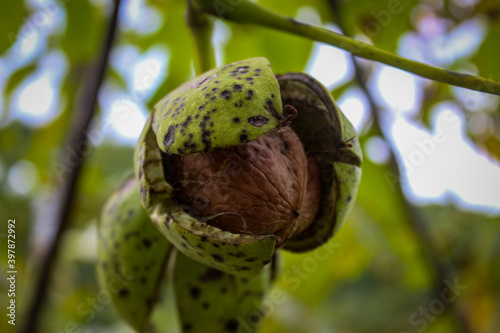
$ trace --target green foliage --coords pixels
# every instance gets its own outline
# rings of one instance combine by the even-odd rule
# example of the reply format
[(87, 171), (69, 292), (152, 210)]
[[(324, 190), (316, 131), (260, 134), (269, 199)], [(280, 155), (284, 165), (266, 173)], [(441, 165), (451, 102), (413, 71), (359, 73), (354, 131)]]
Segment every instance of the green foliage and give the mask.
[(62, 48), (72, 63), (83, 63), (87, 62), (98, 55), (98, 49), (102, 40), (103, 34), (104, 22), (98, 9), (93, 6), (87, 1), (66, 1), (65, 6), (67, 17), (67, 23), (63, 38), (60, 43)]
[(5, 1), (2, 5), (2, 12), (8, 15), (2, 15), (2, 19), (0, 21), (0, 31), (2, 31), (2, 38), (0, 38), (0, 55), (4, 53), (7, 49), (13, 45), (19, 37), (23, 36), (19, 34), (19, 30), (23, 22), (27, 20), (27, 12), (23, 1)]
[(500, 69), (498, 65), (498, 60), (500, 56), (500, 51), (498, 47), (498, 42), (500, 39), (500, 26), (494, 26), (490, 30), (485, 39), (474, 58), (475, 62), (478, 66), (479, 72), (482, 76), (487, 77), (491, 77), (496, 78), (500, 77)]
[[(409, 214), (397, 188), (405, 178), (397, 178), (388, 163), (378, 164), (365, 157), (363, 164), (363, 176), (355, 205), (345, 224), (333, 239), (322, 248), (302, 254), (284, 253), (283, 273), (269, 293), (265, 305), (268, 315), (264, 320), (262, 332), (308, 333), (313, 332), (401, 332), (452, 333), (462, 330), (456, 312), (468, 315), (474, 331), (493, 333), (500, 330), (497, 314), (500, 307), (500, 217), (467, 211), (444, 199), (441, 205), (417, 207), (436, 247), (436, 257), (451, 263), (455, 270), (449, 282), (465, 286), (451, 303), (439, 299), (441, 290), (435, 291), (436, 272), (425, 257), (425, 245), (412, 227)], [(40, 255), (50, 240), (60, 180), (53, 164), (68, 157), (66, 149), (67, 130), (74, 112), (85, 74), (99, 54), (110, 12), (101, 1), (77, 0), (56, 2), (65, 17), (52, 29), (36, 23), (34, 16), (41, 8), (24, 1), (2, 0), (0, 15), (0, 75), (2, 92), (0, 115), (0, 221), (16, 218), (16, 264), (19, 270), (16, 297), (20, 322), (27, 305)], [(96, 279), (97, 217), (104, 199), (133, 171), (133, 146), (116, 140), (110, 131), (103, 133), (102, 141), (92, 146), (83, 165), (69, 227), (63, 238), (41, 323), (41, 332), (132, 332), (111, 309), (110, 300), (103, 295)], [(500, 79), (499, 1), (482, 1), (471, 7), (459, 7), (456, 1), (442, 1), (443, 7), (433, 7), (436, 2), (360, 0), (356, 1), (337, 1), (343, 25), (349, 34), (366, 33), (374, 45), (389, 51), (398, 51), (402, 37), (412, 34), (421, 41), (430, 42), (433, 38), (423, 39), (415, 23), (416, 9), (427, 6), (446, 28), (437, 38), (469, 19), (481, 19), (486, 28), (484, 39), (475, 54), (461, 57), (448, 69), (470, 69), (487, 78)], [(184, 21), (185, 2), (178, 0), (146, 0), (146, 5), (160, 17), (159, 28), (148, 33), (124, 28), (119, 31), (114, 50), (130, 47), (141, 55), (155, 48), (165, 49), (168, 55), (165, 73), (161, 73), (158, 86), (151, 89), (148, 100), (133, 100), (149, 110), (160, 98), (194, 76), (193, 40)], [(259, 27), (226, 22), (219, 25), (228, 34), (218, 52), (218, 64), (259, 56), (268, 57), (276, 73), (303, 71), (310, 60), (314, 43), (306, 39)], [(428, 81), (421, 91), (420, 110), (409, 118), (430, 128), (436, 105), (441, 102), (452, 102), (463, 113), (467, 128), (472, 128), (479, 115), (487, 125), (485, 131), (467, 131), (476, 151), (482, 151), (498, 164), (500, 149), (498, 98), (493, 99), (488, 109), (469, 110), (449, 86)], [(12, 102), (13, 93), (29, 78), (45, 66), (46, 55), (59, 51), (66, 59), (68, 68), (59, 86), (55, 86), (57, 111), (49, 121), (39, 126), (26, 125)], [(299, 1), (259, 0), (259, 4), (295, 18), (305, 5), (316, 11), (323, 25), (334, 21), (335, 16), (327, 0)], [(174, 310), (173, 290), (169, 289), (161, 295), (153, 319), (162, 332), (178, 332), (180, 328)], [(35, 170), (35, 185), (25, 193), (17, 193), (11, 171), (19, 160), (30, 162)], [(112, 88), (133, 99), (134, 94), (122, 70), (108, 70), (100, 98), (104, 97)], [(28, 61), (12, 46), (15, 41), (28, 41), (19, 29), (24, 25), (33, 34), (31, 40), (41, 43)], [(368, 112), (369, 120), (359, 132), (362, 148), (374, 132), (372, 115)], [(5, 229), (0, 231), (0, 269), (6, 273)], [(437, 305), (437, 299), (445, 305), (443, 311), (431, 310), (432, 319), (424, 320), (418, 309)], [(101, 103), (91, 129), (102, 129), (106, 112)], [(351, 80), (332, 93), (340, 100), (356, 82)], [(4, 318), (0, 323), (0, 332), (11, 332)], [(398, 111), (388, 107), (385, 115), (394, 116)], [(59, 64), (51, 64), (50, 73), (57, 73)], [(0, 284), (0, 294), (5, 295), (5, 281)], [(143, 25), (152, 24), (145, 17)]]
[(345, 1), (333, 0), (340, 4), (340, 8), (339, 13), (344, 26), (347, 28), (346, 34), (353, 36), (363, 34), (367, 36), (372, 40), (374, 44), (388, 51), (396, 51), (399, 39), (404, 33), (414, 28), (411, 21), (411, 14), (413, 10), (418, 4), (418, 2), (391, 0), (361, 1)]
[(36, 70), (37, 66), (36, 64), (30, 64), (28, 65), (20, 68), (15, 71), (10, 77), (6, 85), (5, 90), (5, 95), (7, 96), (11, 94), (11, 93), (22, 81)]

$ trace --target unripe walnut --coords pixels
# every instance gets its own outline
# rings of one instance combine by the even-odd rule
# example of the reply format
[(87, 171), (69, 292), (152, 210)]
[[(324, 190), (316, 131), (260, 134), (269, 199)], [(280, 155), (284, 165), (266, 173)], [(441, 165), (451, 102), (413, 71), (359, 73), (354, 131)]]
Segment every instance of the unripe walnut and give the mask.
[(176, 187), (178, 200), (185, 205), (185, 209), (192, 215), (204, 219), (206, 223), (232, 233), (263, 234), (274, 234), (278, 239), (277, 244), (282, 245), (290, 238), (307, 228), (313, 221), (318, 211), (321, 198), (321, 183), (320, 168), (314, 156), (308, 157), (300, 140), (294, 131), (289, 127), (285, 127), (278, 131), (267, 134), (245, 144), (191, 155), (178, 158), (175, 166), (178, 183)]
[(147, 121), (136, 148), (134, 161), (141, 201), (155, 225), (175, 248), (191, 259), (217, 270), (246, 279), (253, 279), (271, 262), (278, 246), (291, 251), (300, 252), (316, 248), (330, 239), (340, 227), (354, 203), (361, 174), (361, 153), (354, 129), (337, 106), (329, 90), (311, 77), (302, 73), (291, 73), (275, 76), (268, 60), (264, 58), (252, 58), (224, 65), (208, 71), (176, 88), (159, 101)]

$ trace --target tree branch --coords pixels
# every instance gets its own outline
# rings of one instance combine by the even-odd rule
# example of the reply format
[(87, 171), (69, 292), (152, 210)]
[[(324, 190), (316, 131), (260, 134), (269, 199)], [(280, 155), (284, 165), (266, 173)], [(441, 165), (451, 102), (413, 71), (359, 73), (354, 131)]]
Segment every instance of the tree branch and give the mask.
[[(443, 290), (447, 287), (445, 281), (451, 282), (456, 275), (454, 267), (447, 258), (442, 258), (439, 254), (438, 247), (432, 238), (428, 229), (426, 221), (419, 210), (406, 199), (400, 181), (399, 185), (395, 187), (396, 194), (404, 205), (405, 212), (411, 227), (422, 244), (421, 249), (426, 260), (432, 268), (436, 275), (435, 286), (435, 293), (439, 299)], [(353, 64), (355, 69), (355, 79), (367, 98), (374, 120), (373, 125), (375, 132), (381, 136), (389, 147), (390, 156), (389, 161), (391, 171), (397, 179), (401, 179), (401, 169), (395, 154), (395, 150), (386, 134), (383, 130), (381, 124), (381, 111), (366, 84), (366, 79), (362, 69), (355, 57), (351, 55)], [(457, 306), (453, 306), (454, 313), (462, 333), (468, 333), (472, 332), (470, 319), (466, 312), (460, 310)], [(343, 26), (341, 18), (341, 9), (337, 0), (330, 0), (328, 1), (340, 30), (344, 33), (345, 29)]]
[(66, 146), (78, 154), (78, 163), (67, 167), (58, 195), (60, 204), (57, 213), (55, 221), (57, 228), (54, 238), (42, 261), (39, 270), (39, 276), (34, 287), (31, 303), (20, 331), (24, 333), (36, 333), (39, 329), (39, 323), (44, 303), (50, 284), (50, 275), (57, 258), (62, 237), (70, 222), (70, 215), (73, 208), (78, 179), (83, 161), (88, 149), (89, 143), (86, 135), (97, 103), (98, 93), (105, 74), (110, 51), (117, 31), (119, 11), (121, 0), (114, 0), (113, 10), (101, 52), (97, 60), (86, 73), (75, 109), (74, 117), (70, 126)]
[(255, 3), (245, 0), (193, 0), (200, 10), (215, 16), (243, 24), (253, 24), (291, 33), (292, 34), (308, 38), (312, 40), (325, 43), (345, 50), (358, 57), (375, 61), (436, 81), (452, 85), (495, 95), (500, 95), (500, 81), (480, 77), (451, 71), (435, 67), (405, 58), (395, 53), (389, 52), (323, 28), (300, 22), (294, 19), (271, 11)]
[(194, 7), (191, 0), (187, 0), (187, 5), (185, 14), (185, 18), (187, 23), (194, 38), (195, 44), (195, 48), (197, 52), (198, 62), (197, 60), (196, 73), (198, 75), (215, 67), (216, 63), (215, 58), (215, 52), (211, 40), (213, 29), (213, 18)]

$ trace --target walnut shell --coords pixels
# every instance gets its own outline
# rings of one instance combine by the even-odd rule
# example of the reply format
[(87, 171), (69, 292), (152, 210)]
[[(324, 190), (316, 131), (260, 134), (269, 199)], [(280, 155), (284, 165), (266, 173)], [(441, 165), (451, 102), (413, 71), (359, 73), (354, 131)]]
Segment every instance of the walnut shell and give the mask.
[(257, 139), (245, 144), (177, 158), (176, 165), (177, 197), (191, 215), (205, 219), (206, 223), (231, 233), (274, 234), (278, 240), (277, 244), (280, 245), (309, 226), (313, 221), (318, 211), (321, 197), (321, 180), (319, 165), (313, 156), (308, 157), (298, 136), (289, 126), (262, 136)]

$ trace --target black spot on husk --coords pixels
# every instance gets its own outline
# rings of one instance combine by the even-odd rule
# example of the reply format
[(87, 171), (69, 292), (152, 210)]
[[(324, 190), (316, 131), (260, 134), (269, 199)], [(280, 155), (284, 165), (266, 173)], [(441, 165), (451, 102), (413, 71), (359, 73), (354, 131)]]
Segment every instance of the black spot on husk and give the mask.
[(254, 126), (259, 127), (260, 127), (266, 124), (269, 120), (269, 119), (265, 117), (258, 115), (260, 116), (256, 116), (248, 118), (248, 123)]

